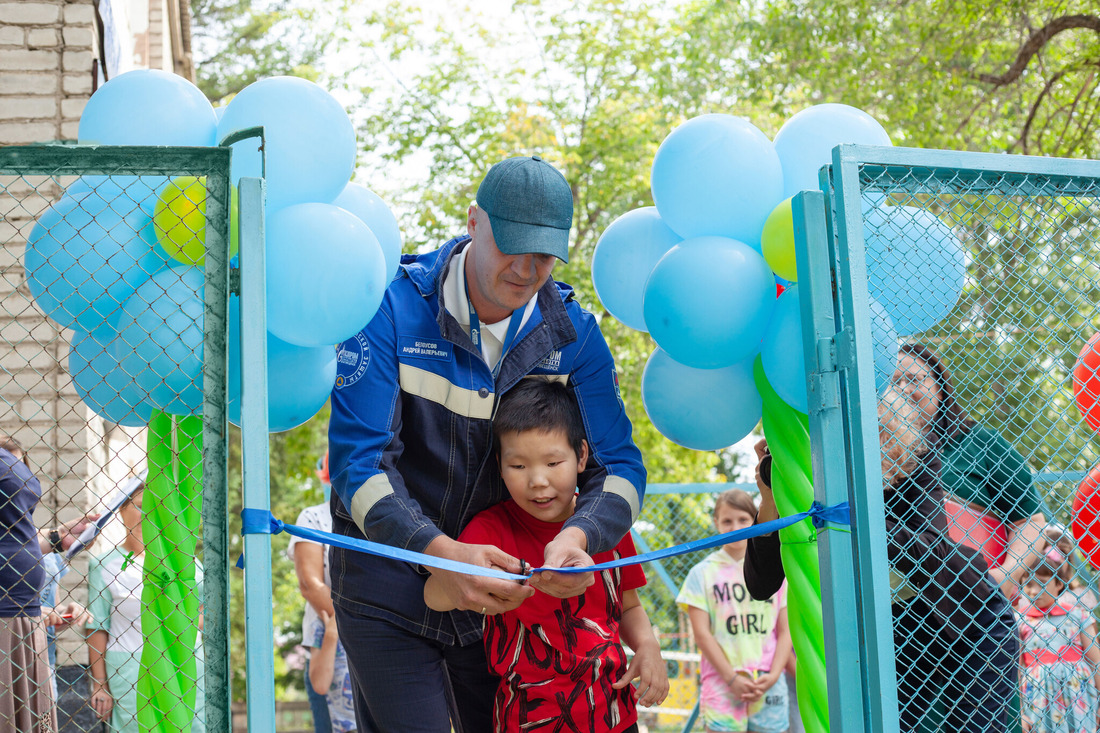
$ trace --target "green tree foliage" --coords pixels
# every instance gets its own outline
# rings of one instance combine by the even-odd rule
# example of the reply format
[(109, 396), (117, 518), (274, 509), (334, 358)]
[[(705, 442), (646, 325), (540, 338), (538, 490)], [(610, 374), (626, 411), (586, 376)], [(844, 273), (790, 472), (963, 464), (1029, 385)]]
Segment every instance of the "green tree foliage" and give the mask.
[[(327, 422), (328, 406), (307, 424), (288, 432), (272, 435), (269, 443), (270, 461), (271, 512), (284, 521), (293, 522), (303, 508), (323, 502), (320, 482), (315, 473), (315, 463), (327, 449)], [(301, 667), (291, 668), (288, 663), (296, 646), (301, 643), (301, 625), (304, 602), (300, 594), (293, 564), (285, 554), (290, 536), (282, 534), (272, 536), (272, 593), (274, 609), (276, 699), (305, 699)], [(234, 569), (231, 573), (230, 621), (231, 625), (232, 700), (244, 701), (246, 697), (245, 668), (246, 621), (244, 611), (244, 579), (242, 571)], [(230, 547), (234, 560), (243, 549), (240, 513), (242, 508), (240, 431), (234, 428), (230, 437), (229, 527)]]
[(196, 64), (197, 85), (215, 105), (226, 100), (254, 81), (271, 76), (290, 75), (316, 80), (318, 72), (315, 67), (324, 52), (329, 35), (316, 20), (317, 5), (291, 0), (192, 0), (191, 5)]
[[(434, 15), (435, 4), (360, 2), (317, 6), (338, 19), (330, 30), (302, 4), (251, 5), (247, 0), (194, 0), (197, 66), (202, 86), (211, 99), (222, 99), (254, 79), (276, 73), (323, 74), (322, 83), (349, 96), (362, 147), (358, 179), (384, 195), (399, 213), (407, 251), (428, 251), (464, 229), (465, 210), (488, 166), (509, 155), (540, 154), (561, 168), (574, 187), (575, 213), (571, 259), (554, 274), (574, 287), (581, 304), (598, 315), (618, 367), (622, 394), (652, 482), (718, 481), (739, 467), (729, 457), (686, 450), (660, 437), (644, 413), (640, 393), (641, 372), (654, 345), (648, 335), (628, 329), (603, 310), (591, 283), (590, 259), (601, 232), (625, 211), (650, 204), (649, 169), (658, 144), (679, 122), (701, 113), (722, 112), (745, 116), (772, 135), (793, 112), (817, 102), (846, 102), (876, 116), (899, 145), (1080, 156), (1097, 154), (1097, 69), (1100, 35), (1095, 6), (1073, 7), (1059, 0), (908, 0), (904, 2), (777, 0), (697, 0), (676, 4), (630, 0), (514, 0), (508, 13), (450, 7), (453, 18)], [(1036, 468), (1084, 468), (1088, 434), (1050, 428), (1070, 415), (1065, 378), (1081, 334), (1096, 322), (1096, 212), (1055, 194), (1044, 202), (952, 196), (905, 201), (929, 207), (955, 225), (974, 255), (969, 265), (972, 283), (955, 318), (926, 335), (954, 371), (967, 408), (1018, 444)], [(272, 442), (272, 502), (278, 517), (289, 518), (317, 498), (310, 467), (324, 445), (323, 417)], [(709, 502), (651, 496), (642, 517), (648, 542), (656, 548), (709, 533)], [(286, 539), (275, 538), (276, 630), (291, 644), (298, 620), (292, 570), (280, 554)], [(657, 590), (660, 618), (671, 618), (671, 595)], [(678, 584), (686, 565), (669, 568)], [(331, 38), (324, 66), (318, 53)]]
[(698, 0), (684, 9), (684, 42), (693, 41), (689, 54), (710, 72), (702, 78), (717, 87), (748, 93), (748, 100), (786, 116), (809, 102), (842, 101), (866, 110), (886, 125), (898, 145), (1070, 156), (1094, 156), (1100, 97), (1096, 94), (1100, 32), (1100, 15), (1094, 2), (1076, 5), (1058, 0), (1011, 0), (994, 4), (972, 0), (917, 0), (894, 3), (854, 0), (819, 3), (806, 0), (736, 3), (725, 0)]

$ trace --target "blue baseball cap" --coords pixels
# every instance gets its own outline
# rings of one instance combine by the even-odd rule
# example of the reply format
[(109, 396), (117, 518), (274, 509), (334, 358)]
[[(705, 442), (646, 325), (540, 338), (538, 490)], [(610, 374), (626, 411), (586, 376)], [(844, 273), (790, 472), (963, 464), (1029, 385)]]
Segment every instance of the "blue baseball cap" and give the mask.
[(493, 165), (479, 186), (476, 196), (477, 205), (488, 215), (496, 244), (502, 253), (509, 255), (532, 254), (548, 254), (568, 263), (568, 244), (573, 215), (573, 201), (571, 189), (563, 175), (554, 167), (537, 155), (529, 157), (513, 157)]

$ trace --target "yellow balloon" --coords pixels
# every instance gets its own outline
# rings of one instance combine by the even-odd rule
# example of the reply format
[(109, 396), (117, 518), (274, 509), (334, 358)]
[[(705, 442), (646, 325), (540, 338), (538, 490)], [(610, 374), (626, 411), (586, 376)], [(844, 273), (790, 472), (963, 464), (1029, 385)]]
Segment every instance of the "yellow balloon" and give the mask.
[(775, 274), (784, 279), (793, 282), (797, 281), (792, 204), (792, 199), (788, 198), (775, 207), (766, 220), (761, 237), (761, 247), (764, 258)]
[[(207, 193), (205, 178), (184, 176), (174, 178), (160, 194), (155, 206), (153, 220), (157, 241), (166, 252), (177, 261), (190, 265), (203, 265), (205, 260), (206, 197)], [(233, 186), (230, 204), (230, 256), (234, 255), (238, 248), (237, 224), (238, 208), (236, 190)]]

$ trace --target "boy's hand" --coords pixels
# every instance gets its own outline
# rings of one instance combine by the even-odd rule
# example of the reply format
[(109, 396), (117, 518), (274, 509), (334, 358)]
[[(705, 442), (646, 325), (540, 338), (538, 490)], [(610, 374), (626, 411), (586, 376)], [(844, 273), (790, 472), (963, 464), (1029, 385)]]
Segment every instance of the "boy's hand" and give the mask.
[(639, 681), (636, 687), (638, 694), (638, 704), (644, 706), (654, 706), (664, 701), (669, 691), (669, 683), (667, 675), (667, 668), (660, 654), (660, 648), (655, 646), (637, 650), (635, 654), (623, 676), (612, 684), (613, 689), (622, 689), (634, 679)]
[[(582, 531), (572, 528), (566, 528), (545, 547), (543, 567), (573, 567), (590, 566), (595, 563), (585, 550), (586, 539)], [(580, 595), (595, 582), (593, 573), (566, 574), (543, 571), (532, 576), (529, 585), (551, 596), (559, 598), (570, 598)]]

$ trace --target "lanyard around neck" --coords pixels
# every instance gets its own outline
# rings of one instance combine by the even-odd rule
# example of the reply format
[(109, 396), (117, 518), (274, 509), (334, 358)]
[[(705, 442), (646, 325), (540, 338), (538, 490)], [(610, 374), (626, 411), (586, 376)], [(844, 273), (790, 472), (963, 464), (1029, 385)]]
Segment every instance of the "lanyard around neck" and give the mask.
[[(522, 308), (513, 311), (502, 347), (499, 359), (491, 369), (494, 380), (497, 378), (501, 365), (517, 334), (523, 318), (523, 313), (526, 307), (526, 303)], [(467, 280), (463, 274), (463, 279), (469, 312), (470, 326), (470, 337), (475, 347), (484, 355), (482, 347), (482, 337), (479, 317), (470, 297)]]

